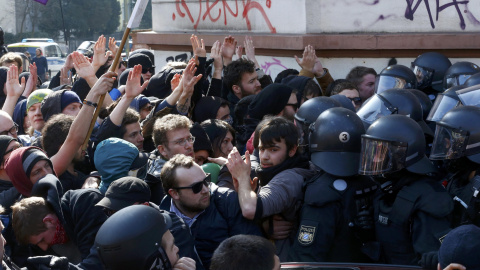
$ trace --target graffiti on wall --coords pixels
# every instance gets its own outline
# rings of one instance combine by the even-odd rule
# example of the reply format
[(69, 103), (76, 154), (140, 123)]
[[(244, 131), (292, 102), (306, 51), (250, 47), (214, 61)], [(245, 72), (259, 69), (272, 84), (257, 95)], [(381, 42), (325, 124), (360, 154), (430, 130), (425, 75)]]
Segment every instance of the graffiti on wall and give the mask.
[(189, 59), (193, 57), (193, 52), (190, 52), (190, 56), (189, 57), (188, 53), (184, 53), (176, 55), (168, 56), (165, 61), (168, 63), (169, 62), (182, 62), (187, 63)]
[(289, 68), (282, 64), (281, 60), (273, 57), (270, 59), (273, 61), (265, 61), (264, 64), (261, 64), (261, 68), (264, 70), (265, 74), (270, 75), (270, 76), (275, 75), (275, 76), (282, 71)]
[[(439, 0), (435, 0), (436, 3), (434, 7), (435, 15), (435, 21), (439, 21), (439, 14), (448, 8), (454, 8), (458, 16), (460, 22), (459, 25), (462, 30), (465, 30), (466, 26), (463, 12), (465, 15), (470, 22), (475, 25), (480, 25), (480, 21), (477, 20), (468, 7), (469, 0), (462, 1), (454, 0), (448, 3), (441, 5)], [(432, 12), (432, 9), (429, 0), (406, 0), (407, 6), (405, 13), (405, 18), (414, 21), (414, 15), (418, 7), (423, 3), (427, 11), (429, 18), (431, 27), (434, 29), (435, 28), (435, 24)]]
[[(266, 12), (266, 9), (270, 9), (271, 5), (271, 0), (267, 0), (264, 7), (260, 2), (252, 0), (236, 0), (232, 1), (222, 0), (198, 0), (198, 3), (190, 2), (188, 5), (185, 0), (176, 0), (176, 11), (172, 15), (172, 20), (176, 20), (177, 16), (176, 14), (182, 18), (188, 17), (195, 30), (201, 21), (209, 21), (213, 23), (218, 22), (223, 16), (223, 23), (226, 27), (228, 24), (228, 18), (232, 17), (236, 18), (240, 17), (244, 20), (249, 31), (252, 29), (251, 22), (249, 18), (249, 13), (255, 11), (259, 12), (267, 25), (271, 33), (276, 33), (276, 29), (272, 24)], [(195, 14), (192, 15), (191, 8), (196, 5), (195, 10), (198, 9), (198, 15), (194, 18)], [(229, 5), (227, 2), (234, 3), (234, 7)], [(243, 6), (243, 12), (240, 11)]]

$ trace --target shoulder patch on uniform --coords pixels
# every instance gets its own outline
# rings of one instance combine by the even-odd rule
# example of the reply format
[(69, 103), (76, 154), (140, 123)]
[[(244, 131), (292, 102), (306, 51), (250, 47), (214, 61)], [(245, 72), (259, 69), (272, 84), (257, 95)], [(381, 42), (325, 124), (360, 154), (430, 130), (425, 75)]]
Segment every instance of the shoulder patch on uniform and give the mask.
[(298, 240), (300, 244), (305, 245), (309, 245), (313, 242), (315, 235), (316, 228), (312, 226), (309, 226), (301, 225), (299, 232)]
[(343, 191), (347, 189), (347, 182), (345, 180), (341, 179), (338, 179), (333, 182), (333, 186), (336, 190), (341, 191)]

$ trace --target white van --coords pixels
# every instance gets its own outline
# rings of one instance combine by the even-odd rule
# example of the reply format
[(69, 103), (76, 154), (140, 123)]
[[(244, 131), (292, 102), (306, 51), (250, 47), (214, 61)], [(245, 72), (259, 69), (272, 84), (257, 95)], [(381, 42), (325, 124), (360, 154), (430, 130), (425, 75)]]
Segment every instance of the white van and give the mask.
[(36, 49), (39, 48), (42, 50), (43, 54), (47, 59), (49, 71), (50, 73), (50, 77), (55, 75), (61, 69), (65, 62), (66, 54), (62, 52), (58, 44), (54, 42), (24, 42), (18, 43), (11, 44), (7, 46), (9, 52), (19, 52), (23, 53), (26, 51), (30, 52), (32, 59), (36, 54)]

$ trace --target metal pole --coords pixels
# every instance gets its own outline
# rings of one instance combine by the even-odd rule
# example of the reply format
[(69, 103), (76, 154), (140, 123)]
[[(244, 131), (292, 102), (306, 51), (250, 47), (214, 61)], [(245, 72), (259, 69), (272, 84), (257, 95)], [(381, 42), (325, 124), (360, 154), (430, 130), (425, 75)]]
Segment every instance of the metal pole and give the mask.
[(62, 20), (64, 33), (64, 38), (66, 45), (68, 45), (67, 36), (67, 34), (65, 24), (63, 10), (62, 4), (62, 0), (59, 0), (60, 7)]

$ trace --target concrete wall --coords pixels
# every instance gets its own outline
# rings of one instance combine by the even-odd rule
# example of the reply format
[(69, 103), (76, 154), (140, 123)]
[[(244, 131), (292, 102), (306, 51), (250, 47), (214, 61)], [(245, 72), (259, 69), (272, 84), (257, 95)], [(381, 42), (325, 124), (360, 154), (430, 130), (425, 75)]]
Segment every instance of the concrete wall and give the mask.
[(0, 0), (0, 27), (2, 27), (3, 31), (6, 32), (16, 34), (17, 32), (15, 16), (15, 4), (14, 0)]
[(224, 36), (233, 35), (242, 43), (244, 34), (253, 35), (259, 62), (273, 78), (284, 68), (299, 68), (293, 57), (302, 53), (304, 47), (309, 44), (314, 46), (325, 67), (329, 68), (334, 78), (344, 78), (351, 68), (358, 65), (373, 67), (378, 73), (387, 65), (390, 58), (395, 57), (398, 63), (409, 66), (415, 57), (426, 51), (439, 51), (448, 56), (452, 63), (466, 59), (480, 65), (480, 34), (480, 1), (460, 1), (467, 4), (461, 4), (454, 0), (251, 0), (152, 0), (153, 24), (153, 32), (137, 33), (134, 41), (145, 47), (155, 49), (156, 65), (161, 67), (168, 60), (179, 60), (191, 55), (189, 36), (194, 33), (205, 39), (206, 45), (211, 46), (215, 40), (222, 40)]

